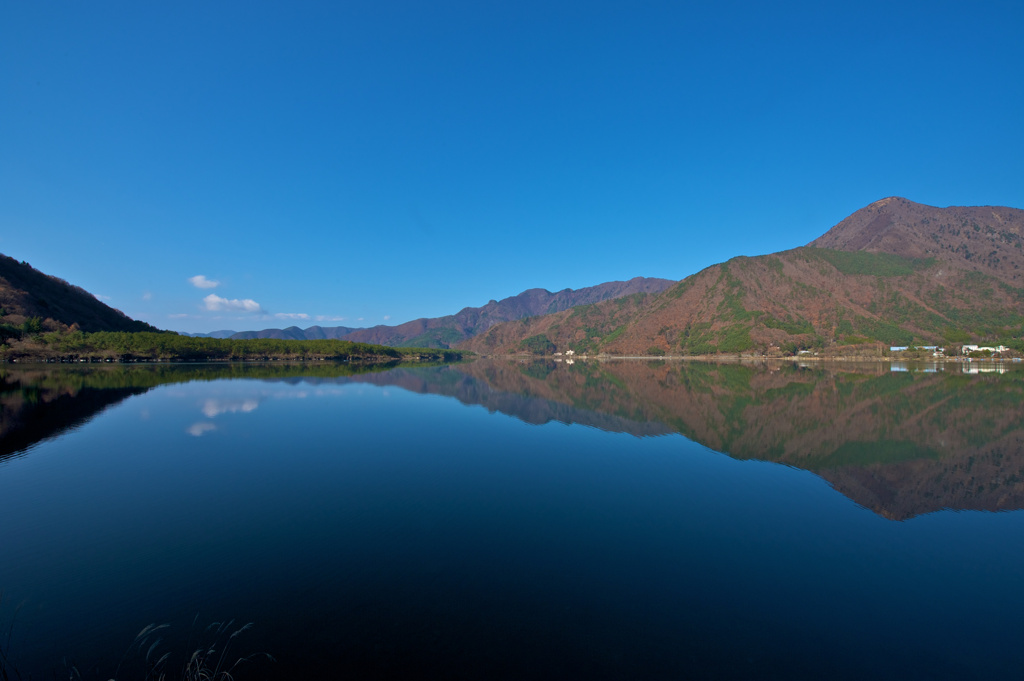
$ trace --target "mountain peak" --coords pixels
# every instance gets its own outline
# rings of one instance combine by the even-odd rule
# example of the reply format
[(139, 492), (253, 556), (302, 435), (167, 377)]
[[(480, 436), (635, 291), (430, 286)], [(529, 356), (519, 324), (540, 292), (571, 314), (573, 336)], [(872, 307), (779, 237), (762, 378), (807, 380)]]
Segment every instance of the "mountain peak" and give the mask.
[(862, 210), (873, 209), (878, 209), (887, 206), (916, 206), (931, 207), (924, 204), (920, 204), (899, 196), (890, 196), (871, 203)]
[(827, 233), (808, 244), (812, 247), (852, 252), (859, 251), (888, 253), (909, 258), (934, 258), (968, 270), (983, 271), (1018, 287), (1024, 276), (1024, 250), (1020, 247), (1024, 236), (1024, 209), (988, 206), (953, 206), (942, 208), (916, 203), (901, 197), (888, 197), (860, 209), (830, 229)]
[(907, 200), (901, 197), (894, 196), (890, 197), (887, 197), (869, 204), (864, 210), (878, 210), (890, 204), (905, 201)]

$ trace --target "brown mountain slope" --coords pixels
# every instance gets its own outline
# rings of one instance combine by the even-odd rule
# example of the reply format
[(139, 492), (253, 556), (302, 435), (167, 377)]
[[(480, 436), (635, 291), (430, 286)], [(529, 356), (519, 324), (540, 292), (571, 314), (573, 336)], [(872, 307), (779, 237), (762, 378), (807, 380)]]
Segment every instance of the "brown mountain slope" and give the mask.
[[(693, 355), (723, 353), (792, 351), (799, 348), (853, 346), (848, 352), (880, 352), (881, 344), (941, 343), (1020, 338), (1024, 321), (1024, 290), (1015, 279), (1023, 271), (1019, 231), (1024, 222), (1024, 211), (1004, 208), (952, 209), (930, 208), (898, 198), (875, 203), (840, 223), (810, 246), (753, 258), (741, 257), (709, 267), (656, 296), (629, 298), (577, 308), (562, 313), (497, 326), (461, 346), (483, 354), (545, 353), (568, 350), (619, 355)], [(984, 257), (978, 256), (980, 243), (986, 243)]]
[(883, 252), (914, 258), (935, 257), (967, 271), (981, 271), (1020, 287), (1024, 279), (1024, 210), (991, 206), (938, 208), (915, 203), (903, 198), (891, 197), (874, 203), (852, 214), (809, 245), (813, 247), (847, 251)]
[(0, 306), (3, 310), (2, 323), (19, 325), (29, 318), (36, 317), (44, 321), (44, 326), (55, 329), (76, 324), (84, 331), (158, 331), (153, 326), (130, 318), (123, 313), (102, 303), (88, 292), (61, 279), (39, 272), (28, 264), (0, 254)]
[(310, 339), (327, 337), (397, 347), (433, 347), (446, 348), (484, 331), (501, 322), (556, 312), (580, 305), (588, 304), (638, 293), (660, 292), (673, 284), (672, 280), (636, 277), (627, 281), (615, 281), (576, 290), (566, 289), (553, 293), (538, 287), (498, 301), (492, 300), (482, 307), (466, 307), (456, 314), (435, 318), (422, 318), (394, 326), (384, 325), (361, 329), (312, 327), (303, 331), (296, 327), (237, 333), (231, 338), (277, 338)]

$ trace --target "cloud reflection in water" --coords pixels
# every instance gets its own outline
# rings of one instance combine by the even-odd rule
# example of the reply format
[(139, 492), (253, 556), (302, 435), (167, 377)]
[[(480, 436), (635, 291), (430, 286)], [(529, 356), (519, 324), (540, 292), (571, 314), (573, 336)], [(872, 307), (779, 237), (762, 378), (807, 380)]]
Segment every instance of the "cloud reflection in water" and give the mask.
[(213, 418), (221, 414), (228, 413), (247, 413), (256, 410), (259, 406), (259, 401), (255, 399), (231, 400), (224, 400), (213, 398), (205, 400), (202, 409), (202, 413), (209, 418)]
[(218, 427), (213, 423), (205, 421), (200, 421), (192, 425), (187, 429), (187, 433), (195, 437), (199, 437), (208, 432), (216, 429)]

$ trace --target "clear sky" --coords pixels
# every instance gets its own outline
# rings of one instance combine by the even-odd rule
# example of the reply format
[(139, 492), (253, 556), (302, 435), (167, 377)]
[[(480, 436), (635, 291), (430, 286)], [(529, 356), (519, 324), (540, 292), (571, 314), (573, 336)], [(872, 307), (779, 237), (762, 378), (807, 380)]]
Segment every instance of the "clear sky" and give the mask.
[(0, 251), (80, 286), (133, 317), (180, 332), (320, 325), (366, 326), (448, 314), (536, 287), (557, 291), (643, 275), (679, 279), (735, 255), (755, 255), (804, 245), (853, 211), (895, 194), (929, 205), (1024, 205), (1024, 2), (536, 2), (304, 2), (0, 0)]

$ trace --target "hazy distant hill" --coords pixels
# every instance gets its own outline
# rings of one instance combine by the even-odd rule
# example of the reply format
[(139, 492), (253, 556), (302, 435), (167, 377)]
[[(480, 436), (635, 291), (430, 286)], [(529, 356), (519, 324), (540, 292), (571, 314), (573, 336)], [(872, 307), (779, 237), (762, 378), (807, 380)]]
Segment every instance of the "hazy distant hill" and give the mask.
[(236, 334), (237, 332), (233, 330), (220, 330), (207, 333), (187, 333), (187, 332), (180, 334), (183, 335), (199, 338), (213, 338), (224, 339), (229, 338)]
[(244, 339), (267, 338), (293, 340), (347, 339), (348, 334), (359, 329), (347, 327), (327, 327), (313, 326), (304, 330), (296, 326), (292, 326), (284, 329), (266, 329), (258, 331), (235, 332), (229, 337), (235, 339)]
[(394, 326), (381, 325), (369, 328), (329, 327), (314, 326), (304, 330), (294, 326), (284, 329), (269, 329), (236, 333), (232, 338), (316, 339), (331, 338), (399, 347), (429, 347), (446, 348), (484, 331), (498, 323), (561, 311), (580, 305), (589, 304), (639, 293), (660, 292), (675, 282), (664, 279), (637, 277), (627, 281), (616, 281), (576, 290), (568, 289), (553, 293), (543, 289), (531, 289), (500, 301), (492, 300), (482, 307), (467, 307), (456, 314), (437, 318), (423, 318)]
[(557, 350), (628, 355), (702, 354), (848, 346), (854, 351), (879, 343), (905, 345), (912, 342), (945, 343), (1021, 337), (1024, 323), (1024, 210), (1003, 207), (935, 208), (892, 197), (872, 204), (850, 216), (806, 247), (759, 257), (740, 257), (710, 267), (653, 296), (631, 296), (493, 328), (460, 346), (483, 354), (548, 353)]
[(44, 326), (49, 327), (57, 326), (66, 327), (77, 324), (82, 331), (157, 331), (155, 327), (140, 321), (133, 320), (121, 312), (104, 304), (82, 288), (74, 286), (63, 280), (40, 272), (24, 262), (19, 262), (5, 255), (0, 255), (0, 307), (3, 311), (2, 322), (15, 325), (22, 324), (26, 319), (34, 317), (44, 320)]

